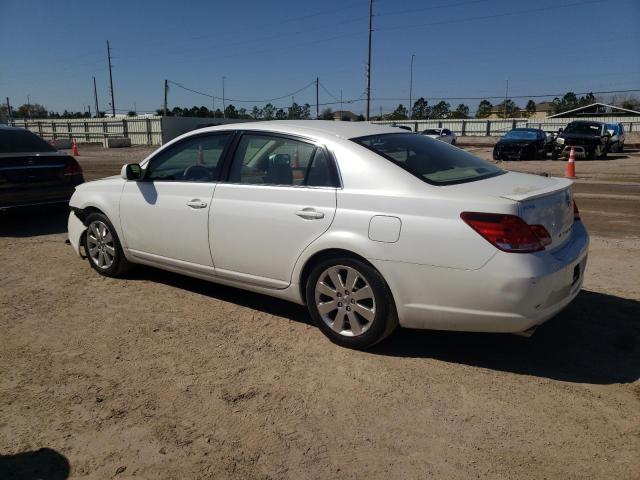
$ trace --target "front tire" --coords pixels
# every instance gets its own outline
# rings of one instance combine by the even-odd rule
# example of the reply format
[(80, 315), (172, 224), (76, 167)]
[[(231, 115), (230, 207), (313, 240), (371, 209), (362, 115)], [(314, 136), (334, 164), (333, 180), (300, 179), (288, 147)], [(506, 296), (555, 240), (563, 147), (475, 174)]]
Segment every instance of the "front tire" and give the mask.
[(126, 258), (124, 254), (118, 237), (114, 227), (109, 220), (104, 214), (95, 212), (88, 215), (85, 221), (87, 228), (84, 235), (84, 242), (85, 252), (91, 266), (95, 270), (101, 275), (108, 277), (117, 277), (122, 275), (131, 269), (132, 265)]
[(370, 347), (383, 340), (394, 331), (398, 323), (396, 311), (392, 296), (386, 283), (378, 271), (362, 261), (347, 257), (336, 257), (319, 262), (310, 273), (306, 286), (306, 300), (310, 314), (318, 328), (333, 342), (344, 347), (362, 349)]

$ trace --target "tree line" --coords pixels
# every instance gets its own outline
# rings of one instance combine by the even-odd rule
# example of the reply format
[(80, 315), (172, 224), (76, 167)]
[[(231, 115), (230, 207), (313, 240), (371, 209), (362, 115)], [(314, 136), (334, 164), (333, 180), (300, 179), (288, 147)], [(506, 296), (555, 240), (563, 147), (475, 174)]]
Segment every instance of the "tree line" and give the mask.
[[(424, 98), (420, 97), (414, 103), (410, 112), (403, 104), (399, 104), (393, 112), (372, 119), (393, 120), (451, 119), (488, 118), (492, 113), (501, 118), (527, 117), (536, 113), (537, 103), (530, 98), (523, 109), (512, 100), (508, 99), (495, 105), (486, 99), (480, 101), (474, 115), (470, 116), (470, 107), (460, 102), (454, 110), (449, 102), (440, 101), (432, 105)], [(277, 107), (269, 103), (261, 107), (255, 106), (250, 110), (243, 107), (238, 108), (232, 104), (227, 105), (223, 111), (219, 108), (214, 110), (203, 106), (175, 107), (167, 111), (167, 116), (264, 120), (283, 119), (309, 120), (316, 117), (311, 113), (312, 107), (309, 103), (300, 104), (293, 102), (289, 107)], [(45, 106), (35, 103), (33, 104), (24, 104), (17, 108), (12, 108), (11, 117), (16, 118), (50, 118), (55, 119), (78, 118), (89, 118), (93, 115), (89, 112), (76, 112), (65, 110), (61, 113), (47, 110)], [(556, 97), (551, 102), (551, 113), (556, 114), (594, 103), (598, 99), (591, 93), (580, 97), (572, 92), (567, 92), (562, 98)], [(635, 110), (640, 109), (640, 100), (634, 97), (622, 98), (620, 107)], [(333, 120), (336, 113), (330, 108), (324, 108), (318, 119)], [(7, 105), (0, 105), (0, 116), (7, 117)], [(138, 113), (134, 111), (128, 111), (127, 116), (134, 117)], [(158, 115), (165, 114), (161, 108), (154, 111)], [(98, 112), (98, 117), (104, 117), (106, 112)], [(357, 120), (364, 120), (363, 116), (359, 115)]]

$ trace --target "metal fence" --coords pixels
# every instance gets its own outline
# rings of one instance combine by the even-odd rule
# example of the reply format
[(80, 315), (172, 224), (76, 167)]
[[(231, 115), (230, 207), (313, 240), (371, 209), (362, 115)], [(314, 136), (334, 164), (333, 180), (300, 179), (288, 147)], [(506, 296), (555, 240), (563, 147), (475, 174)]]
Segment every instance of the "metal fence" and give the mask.
[(520, 118), (506, 119), (437, 119), (425, 120), (373, 121), (369, 123), (385, 125), (405, 125), (417, 132), (432, 128), (446, 128), (461, 136), (500, 136), (514, 128), (539, 128), (546, 131), (556, 131), (560, 128), (564, 128), (569, 122), (577, 120), (591, 120), (609, 123), (623, 123), (626, 133), (640, 131), (640, 118), (631, 121), (628, 117), (580, 117), (578, 118), (557, 118), (535, 119)]
[(8, 125), (24, 128), (33, 132), (46, 139), (65, 139), (74, 140), (79, 143), (102, 142), (103, 138), (114, 137), (128, 137), (133, 145), (162, 145), (162, 133), (161, 116), (154, 117), (113, 119), (109, 118), (63, 119), (36, 119), (30, 120), (18, 119), (10, 121)]

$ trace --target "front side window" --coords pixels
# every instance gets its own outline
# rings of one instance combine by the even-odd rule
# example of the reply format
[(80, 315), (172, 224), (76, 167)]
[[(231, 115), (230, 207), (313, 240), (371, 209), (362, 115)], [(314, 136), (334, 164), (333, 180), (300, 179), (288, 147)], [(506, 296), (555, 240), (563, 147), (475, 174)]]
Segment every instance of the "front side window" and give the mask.
[(426, 182), (437, 185), (446, 185), (469, 182), (499, 175), (506, 172), (491, 164), (460, 149), (451, 146), (444, 142), (436, 141), (424, 136), (409, 134), (401, 134), (391, 133), (355, 138), (351, 140), (382, 156)]
[(145, 180), (162, 181), (208, 182), (217, 180), (219, 164), (224, 151), (231, 137), (230, 133), (211, 135), (200, 135), (186, 140), (167, 149), (151, 160), (146, 172)]
[(292, 186), (335, 186), (332, 164), (323, 148), (307, 142), (285, 137), (256, 134), (246, 134), (241, 137), (232, 162), (228, 181), (235, 183)]

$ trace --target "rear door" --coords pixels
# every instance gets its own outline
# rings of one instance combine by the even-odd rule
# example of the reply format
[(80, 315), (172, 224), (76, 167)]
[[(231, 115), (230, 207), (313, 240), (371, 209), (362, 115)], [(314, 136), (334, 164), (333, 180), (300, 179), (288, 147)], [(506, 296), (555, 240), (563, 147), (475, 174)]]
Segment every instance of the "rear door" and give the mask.
[(328, 229), (335, 215), (338, 180), (337, 171), (332, 158), (322, 146), (308, 140), (283, 135), (247, 132), (241, 136), (226, 175), (227, 181), (217, 184), (210, 213), (210, 241), (217, 274), (234, 280), (276, 288), (286, 288), (290, 283), (295, 262), (306, 247)]

